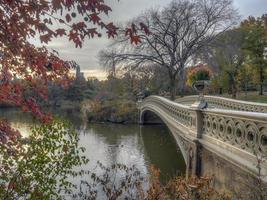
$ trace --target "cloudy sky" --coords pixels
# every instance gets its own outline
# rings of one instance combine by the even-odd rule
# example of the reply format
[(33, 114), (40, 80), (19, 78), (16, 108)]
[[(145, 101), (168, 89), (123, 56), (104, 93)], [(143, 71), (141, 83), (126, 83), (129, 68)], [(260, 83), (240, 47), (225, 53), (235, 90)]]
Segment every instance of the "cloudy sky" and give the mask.
[[(103, 79), (105, 75), (102, 71), (101, 67), (98, 63), (97, 56), (98, 52), (106, 46), (110, 42), (103, 34), (103, 37), (89, 40), (86, 41), (82, 49), (76, 49), (73, 44), (64, 39), (58, 40), (51, 42), (49, 46), (59, 52), (61, 57), (68, 60), (74, 60), (80, 65), (82, 69), (87, 75), (92, 76), (96, 76), (101, 79)], [(122, 22), (127, 21), (136, 16), (141, 12), (149, 8), (154, 7), (161, 7), (166, 5), (172, 0), (110, 0), (106, 0), (105, 3), (112, 7), (113, 11), (109, 16), (109, 20), (115, 22)], [(265, 13), (267, 13), (267, 0), (234, 0), (234, 5), (239, 11), (242, 17), (245, 18), (251, 15), (256, 16), (260, 16)]]

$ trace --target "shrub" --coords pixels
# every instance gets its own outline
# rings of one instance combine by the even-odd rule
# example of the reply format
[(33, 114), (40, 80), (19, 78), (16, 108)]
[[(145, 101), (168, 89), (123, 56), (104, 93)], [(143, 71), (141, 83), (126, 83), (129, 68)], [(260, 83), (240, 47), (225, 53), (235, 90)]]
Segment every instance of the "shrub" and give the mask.
[(105, 101), (101, 102), (97, 101), (94, 101), (90, 102), (90, 109), (88, 109), (88, 117), (89, 121), (107, 122), (120, 123), (132, 123), (136, 122), (137, 118), (138, 112), (136, 105), (136, 103), (132, 101), (122, 100), (118, 99), (120, 100)]
[[(0, 199), (10, 200), (19, 199), (64, 199), (64, 194), (72, 193), (73, 190), (76, 186), (67, 179), (72, 176), (77, 176), (81, 173), (73, 171), (74, 166), (77, 166), (85, 164), (89, 161), (84, 157), (79, 154), (86, 149), (78, 146), (79, 137), (75, 130), (66, 122), (56, 120), (52, 123), (47, 125), (42, 125), (34, 127), (31, 134), (28, 138), (21, 138), (17, 141), (16, 146), (12, 151), (7, 146), (1, 145), (0, 172)], [(18, 152), (14, 150), (18, 148)]]

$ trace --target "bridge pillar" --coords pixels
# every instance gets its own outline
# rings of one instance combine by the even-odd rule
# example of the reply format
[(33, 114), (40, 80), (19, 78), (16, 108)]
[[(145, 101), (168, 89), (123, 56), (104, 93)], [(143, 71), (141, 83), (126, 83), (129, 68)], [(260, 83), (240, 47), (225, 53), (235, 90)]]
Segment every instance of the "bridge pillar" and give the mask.
[(202, 138), (203, 126), (203, 117), (202, 110), (206, 108), (207, 107), (207, 103), (205, 102), (204, 98), (199, 99), (201, 100), (195, 102), (195, 103), (191, 105), (191, 109), (195, 112), (196, 119), (195, 120), (196, 134), (196, 138), (198, 139)]
[(188, 150), (187, 155), (187, 165), (186, 174), (187, 178), (191, 176), (201, 176), (202, 166), (202, 156), (201, 154), (202, 150), (202, 146), (199, 142), (198, 140), (194, 140), (191, 144)]
[(202, 111), (206, 106), (206, 104), (202, 102), (204, 101), (198, 101), (200, 102), (196, 102), (192, 105), (191, 106), (192, 111), (195, 112), (195, 123), (196, 139), (193, 141), (194, 143), (193, 147), (192, 152), (189, 152), (189, 158), (193, 151), (193, 166), (191, 173), (189, 168), (189, 176), (201, 176), (201, 174), (202, 168), (201, 170), (202, 162), (202, 156), (201, 154), (202, 150), (202, 146), (198, 140), (202, 138), (203, 130), (203, 115)]
[(195, 175), (199, 177), (200, 175), (201, 177), (202, 165), (202, 156), (201, 154), (202, 150), (202, 146), (197, 139), (195, 142), (194, 140), (195, 144), (195, 164), (194, 169)]

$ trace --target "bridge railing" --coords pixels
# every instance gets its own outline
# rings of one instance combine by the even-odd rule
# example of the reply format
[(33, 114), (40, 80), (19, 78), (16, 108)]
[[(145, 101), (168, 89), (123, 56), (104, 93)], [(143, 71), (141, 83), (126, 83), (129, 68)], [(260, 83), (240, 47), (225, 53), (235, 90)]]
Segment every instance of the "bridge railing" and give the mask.
[[(170, 129), (176, 138), (180, 138), (177, 143), (184, 147), (183, 153), (184, 157), (188, 159), (187, 162), (189, 162), (190, 148), (186, 148), (186, 143), (180, 141), (180, 140), (195, 144), (194, 150), (195, 159), (194, 163), (196, 174), (199, 169), (197, 168), (198, 164), (199, 156), (202, 152), (203, 148), (217, 155), (236, 166), (238, 166), (246, 171), (252, 172), (254, 175), (258, 175), (259, 165), (257, 158), (267, 158), (267, 113), (252, 112), (222, 109), (210, 108), (201, 109), (197, 104), (189, 105), (180, 104), (158, 96), (150, 96), (139, 103), (141, 114), (144, 117), (147, 110), (157, 113)], [(267, 163), (264, 162), (259, 164), (263, 175), (267, 174)], [(267, 176), (262, 178), (267, 183)]]
[(267, 155), (267, 113), (258, 113), (239, 111), (230, 111), (219, 109), (202, 109), (203, 121), (203, 130), (202, 134), (224, 142), (253, 154), (262, 155)]
[[(261, 103), (250, 102), (238, 100), (231, 99), (222, 97), (210, 96), (204, 96), (205, 100), (209, 105), (210, 107), (214, 107), (222, 109), (227, 109), (243, 111), (256, 112), (267, 113), (267, 104)], [(186, 104), (190, 105), (196, 101), (198, 97), (197, 95), (192, 95), (194, 96), (187, 96), (176, 100), (177, 103)]]
[(161, 112), (165, 112), (161, 115), (171, 117), (177, 122), (194, 131), (198, 138), (203, 138), (205, 141), (205, 136), (211, 139), (211, 142), (215, 144), (218, 140), (233, 147), (252, 154), (262, 154), (267, 156), (267, 113), (262, 113), (243, 111), (220, 109), (215, 108), (197, 109), (187, 105), (180, 104), (158, 96), (150, 96), (144, 100), (141, 104), (142, 109), (145, 109), (149, 107), (159, 108)]
[(170, 116), (176, 121), (187, 127), (191, 127), (193, 122), (193, 117), (189, 106), (184, 105), (174, 102), (162, 97), (156, 96), (150, 96), (143, 100), (140, 107), (141, 110), (146, 108), (147, 107), (154, 107), (155, 109), (159, 109), (158, 108), (165, 112), (168, 116)]

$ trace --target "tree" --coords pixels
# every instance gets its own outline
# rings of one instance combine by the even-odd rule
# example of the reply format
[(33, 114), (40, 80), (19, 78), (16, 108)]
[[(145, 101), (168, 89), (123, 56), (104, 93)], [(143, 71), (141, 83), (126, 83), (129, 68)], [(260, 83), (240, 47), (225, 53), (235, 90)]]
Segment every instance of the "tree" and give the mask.
[(245, 46), (246, 51), (247, 55), (248, 63), (255, 66), (258, 75), (259, 91), (259, 95), (263, 95), (263, 91), (264, 79), (265, 79), (264, 75), (267, 64), (264, 53), (265, 53), (265, 49), (267, 46), (267, 14), (266, 14), (261, 17), (258, 18), (250, 17), (241, 23), (241, 27), (246, 31)]
[(228, 84), (229, 88), (228, 88), (232, 95), (232, 98), (236, 98), (238, 89), (238, 76), (242, 67), (244, 63), (245, 56), (244, 55), (243, 45), (245, 36), (244, 32), (240, 28), (236, 29), (230, 30), (220, 35), (206, 48), (201, 53), (200, 59), (204, 61), (215, 68), (215, 70), (219, 71), (219, 75), (221, 78), (226, 77)]
[[(237, 15), (235, 10), (233, 9), (232, 0), (225, 0), (221, 1), (213, 0), (204, 1), (182, 0), (177, 0), (171, 2), (167, 7), (162, 10), (150, 10), (140, 16), (132, 21), (132, 29), (127, 30), (126, 35), (131, 35), (136, 33), (140, 29), (133, 24), (140, 24), (141, 29), (148, 34), (140, 34), (132, 40), (132, 43), (143, 41), (135, 46), (129, 46), (125, 41), (122, 34), (114, 43), (114, 49), (116, 46), (116, 56), (112, 50), (113, 56), (117, 63), (122, 63), (127, 66), (131, 66), (140, 67), (148, 65), (162, 66), (167, 69), (170, 85), (171, 99), (174, 99), (176, 94), (177, 78), (181, 79), (184, 83), (184, 69), (191, 60), (195, 53), (199, 51), (204, 46), (213, 40), (218, 34), (227, 30), (234, 24)], [(147, 25), (147, 29), (143, 27), (143, 21)]]
[[(55, 51), (49, 52), (45, 46), (37, 48), (28, 39), (38, 39), (42, 43), (48, 43), (53, 39), (60, 37), (66, 37), (78, 47), (82, 47), (83, 41), (87, 38), (91, 38), (95, 36), (101, 36), (100, 29), (104, 30), (109, 38), (114, 37), (117, 33), (117, 29), (112, 22), (106, 23), (101, 19), (101, 15), (110, 13), (111, 9), (103, 0), (53, 0), (49, 1), (39, 0), (4, 0), (0, 2), (0, 65), (0, 103), (6, 103), (21, 107), (24, 112), (30, 112), (40, 119), (44, 122), (49, 122), (52, 116), (43, 112), (38, 104), (37, 98), (47, 99), (48, 95), (48, 84), (52, 82), (65, 86), (69, 83), (68, 71), (73, 66), (73, 62), (62, 61)], [(0, 131), (5, 131), (10, 130), (1, 122)], [(29, 90), (31, 95), (27, 95)], [(135, 37), (134, 34), (129, 37)]]
[(169, 92), (170, 91), (169, 84), (170, 83), (166, 82), (166, 78), (168, 81), (168, 76), (167, 69), (163, 67), (157, 66), (158, 67), (153, 67), (152, 74), (152, 75), (147, 85), (147, 86), (151, 91), (152, 94), (165, 95), (169, 96), (170, 95)]
[(76, 185), (71, 182), (70, 177), (76, 177), (84, 175), (83, 171), (74, 168), (88, 163), (88, 159), (80, 154), (86, 150), (84, 148), (79, 146), (79, 135), (69, 123), (55, 120), (52, 123), (48, 124), (39, 125), (32, 129), (32, 133), (30, 137), (11, 140), (8, 143), (0, 145), (1, 154), (0, 161), (0, 199), (10, 200), (19, 199), (23, 200), (36, 199), (66, 199), (64, 196), (74, 191)]
[(98, 57), (99, 62), (101, 66), (102, 66), (108, 71), (109, 75), (114, 76), (112, 77), (116, 77), (116, 66), (117, 62), (115, 58), (115, 52), (116, 51), (112, 50), (108, 52), (102, 50), (102, 51), (99, 52)]
[[(106, 28), (108, 36), (113, 37), (116, 33), (116, 27), (112, 24), (106, 24), (98, 17), (99, 13), (108, 13), (111, 9), (100, 0), (80, 1), (69, 1), (57, 0), (49, 1), (37, 0), (33, 1), (11, 0), (5, 0), (0, 3), (0, 65), (0, 102), (10, 104), (21, 107), (24, 112), (31, 112), (44, 122), (50, 121), (51, 116), (42, 112), (38, 103), (37, 98), (47, 99), (49, 82), (57, 83), (62, 85), (66, 85), (68, 81), (68, 70), (72, 67), (72, 63), (61, 60), (58, 56), (56, 52), (50, 52), (44, 47), (37, 48), (29, 42), (29, 38), (38, 38), (43, 43), (48, 43), (53, 38), (65, 36), (78, 47), (82, 47), (82, 42), (86, 36), (90, 38), (98, 34), (97, 29), (89, 27), (86, 23), (93, 24), (94, 22), (95, 26)], [(1, 136), (9, 140), (15, 136), (6, 122), (0, 119), (0, 128)], [(80, 20), (75, 20), (75, 16), (80, 16)], [(29, 96), (27, 91), (31, 91), (31, 95)]]

